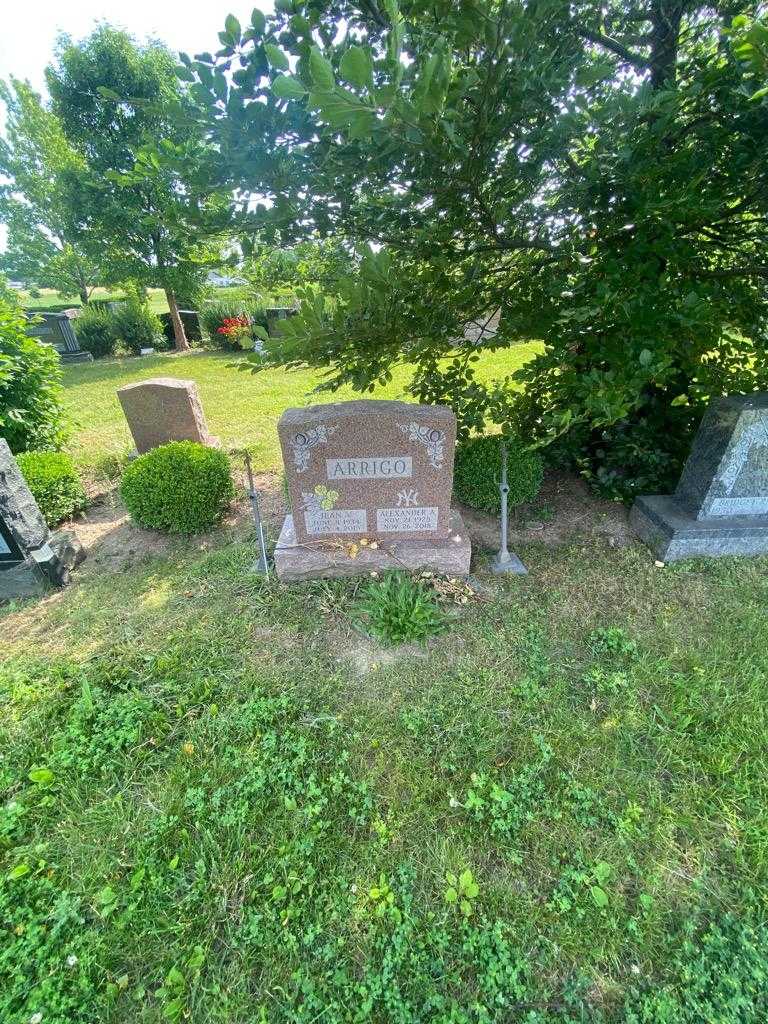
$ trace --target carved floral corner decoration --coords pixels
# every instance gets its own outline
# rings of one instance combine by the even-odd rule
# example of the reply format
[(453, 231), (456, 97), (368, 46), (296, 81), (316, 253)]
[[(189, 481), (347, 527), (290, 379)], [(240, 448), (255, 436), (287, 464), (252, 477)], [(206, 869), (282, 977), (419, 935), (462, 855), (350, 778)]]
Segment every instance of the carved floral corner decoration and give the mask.
[(426, 447), (429, 463), (433, 468), (442, 469), (444, 460), (444, 444), (446, 436), (443, 431), (413, 422), (409, 424), (398, 424), (399, 429), (405, 434), (408, 440), (420, 443)]
[(328, 488), (325, 485), (319, 484), (315, 487), (313, 492), (302, 492), (302, 498), (305, 510), (310, 512), (331, 511), (334, 507), (339, 498), (339, 492)]
[(337, 425), (328, 425), (322, 424), (304, 431), (297, 432), (290, 441), (293, 452), (293, 457), (297, 473), (304, 473), (310, 466), (312, 450), (319, 445), (327, 443), (328, 439), (337, 430)]

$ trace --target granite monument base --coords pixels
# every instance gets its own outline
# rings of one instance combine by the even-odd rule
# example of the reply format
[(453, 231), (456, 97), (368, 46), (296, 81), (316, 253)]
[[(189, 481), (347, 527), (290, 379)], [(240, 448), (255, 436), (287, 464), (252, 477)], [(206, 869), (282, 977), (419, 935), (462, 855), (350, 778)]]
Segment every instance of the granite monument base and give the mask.
[(467, 576), (470, 570), (471, 544), (469, 536), (459, 513), (452, 510), (450, 521), (451, 534), (444, 540), (408, 539), (383, 543), (376, 549), (361, 547), (355, 558), (350, 557), (341, 546), (335, 547), (328, 542), (298, 543), (291, 514), (286, 516), (274, 554), (275, 567), (278, 578), (285, 582), (297, 582), (321, 578), (347, 577), (391, 570), (430, 570), (450, 576)]
[(630, 513), (630, 524), (637, 534), (651, 549), (659, 560), (669, 562), (693, 557), (748, 556), (768, 553), (768, 515), (719, 516), (697, 519), (671, 496), (644, 496), (637, 499)]
[(39, 548), (31, 552), (27, 559), (0, 571), (0, 602), (14, 600), (43, 595), (50, 587), (61, 587), (67, 585), (70, 581), (71, 570), (80, 564), (85, 558), (85, 549), (73, 533), (63, 530), (51, 535), (49, 540)]

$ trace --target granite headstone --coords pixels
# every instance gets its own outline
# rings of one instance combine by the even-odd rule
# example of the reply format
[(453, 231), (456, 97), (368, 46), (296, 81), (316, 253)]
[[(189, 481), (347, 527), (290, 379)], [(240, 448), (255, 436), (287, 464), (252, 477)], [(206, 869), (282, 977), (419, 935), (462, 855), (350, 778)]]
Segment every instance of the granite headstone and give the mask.
[(92, 361), (93, 357), (91, 353), (81, 350), (75, 331), (72, 326), (74, 318), (72, 309), (60, 313), (46, 312), (34, 313), (34, 322), (27, 327), (27, 334), (49, 344), (58, 351), (63, 362), (79, 362)]
[(0, 439), (0, 571), (0, 600), (36, 593), (43, 581), (57, 585), (68, 583), (70, 570), (85, 557), (82, 547), (73, 534), (63, 531), (51, 534), (39, 508), (5, 440)]
[(189, 440), (212, 446), (218, 446), (218, 439), (209, 434), (195, 381), (164, 377), (159, 377), (124, 386), (116, 391), (133, 438), (137, 454), (143, 454), (151, 449), (172, 441)]
[(768, 393), (752, 393), (713, 400), (703, 419), (674, 496), (645, 496), (638, 498), (630, 514), (630, 524), (661, 560), (672, 561), (695, 556), (752, 555), (768, 552)]
[[(286, 410), (279, 421), (278, 428), (292, 510), (284, 525), (275, 555), (278, 575), (284, 579), (303, 579), (321, 575), (348, 575), (376, 568), (409, 568), (428, 567), (458, 575), (469, 572), (470, 543), (459, 514), (450, 509), (456, 429), (455, 416), (449, 408), (379, 400), (360, 400)], [(366, 540), (352, 559), (344, 554), (344, 545)]]

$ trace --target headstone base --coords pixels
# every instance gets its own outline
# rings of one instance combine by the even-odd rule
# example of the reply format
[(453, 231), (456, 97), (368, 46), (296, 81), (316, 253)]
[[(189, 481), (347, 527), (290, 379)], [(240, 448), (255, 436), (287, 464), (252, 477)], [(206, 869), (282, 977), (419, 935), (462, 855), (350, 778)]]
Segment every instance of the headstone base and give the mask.
[(60, 353), (61, 362), (64, 364), (80, 363), (87, 362), (93, 362), (94, 358), (91, 352), (81, 350), (83, 351), (68, 351)]
[(380, 542), (377, 550), (362, 546), (355, 558), (351, 558), (341, 547), (335, 548), (327, 544), (299, 544), (296, 539), (292, 514), (286, 516), (274, 554), (275, 567), (278, 578), (285, 582), (297, 582), (315, 579), (366, 575), (373, 571), (402, 570), (412, 571), (426, 569), (450, 576), (466, 576), (470, 571), (471, 544), (469, 536), (459, 512), (451, 511), (451, 533), (446, 540), (421, 540), (409, 539), (388, 543)]
[(749, 516), (713, 517), (697, 520), (671, 496), (644, 496), (637, 499), (630, 513), (630, 524), (639, 537), (649, 546), (659, 560), (669, 562), (695, 557), (748, 556), (768, 553), (768, 516)]
[(7, 569), (0, 571), (0, 602), (42, 595), (51, 587), (62, 587), (70, 582), (71, 571), (85, 559), (85, 550), (74, 534), (68, 531), (61, 531), (52, 535), (47, 543), (32, 552), (25, 561)]

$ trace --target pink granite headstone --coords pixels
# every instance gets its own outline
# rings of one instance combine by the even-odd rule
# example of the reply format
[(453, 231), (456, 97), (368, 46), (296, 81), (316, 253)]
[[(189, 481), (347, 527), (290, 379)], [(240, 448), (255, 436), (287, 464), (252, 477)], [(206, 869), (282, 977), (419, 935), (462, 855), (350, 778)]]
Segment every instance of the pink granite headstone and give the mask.
[(159, 377), (124, 386), (116, 391), (133, 437), (137, 453), (142, 454), (156, 447), (172, 441), (189, 440), (212, 446), (218, 445), (218, 439), (209, 434), (195, 381), (164, 377)]
[(424, 406), (395, 401), (361, 400), (285, 410), (278, 425), (298, 541), (362, 538), (389, 540), (408, 538), (431, 539), (445, 538), (450, 530), (450, 508), (456, 428), (454, 412), (443, 406)]

